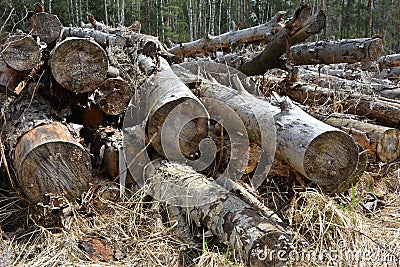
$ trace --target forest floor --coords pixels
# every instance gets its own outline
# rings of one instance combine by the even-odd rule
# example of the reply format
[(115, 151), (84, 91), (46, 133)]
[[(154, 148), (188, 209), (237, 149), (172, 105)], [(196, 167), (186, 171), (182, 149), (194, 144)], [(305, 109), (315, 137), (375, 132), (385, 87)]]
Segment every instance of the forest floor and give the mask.
[[(94, 184), (82, 197), (79, 203), (60, 211), (31, 205), (11, 188), (7, 173), (1, 173), (0, 200), (0, 266), (245, 266), (243, 259), (226, 244), (222, 244), (203, 229), (192, 225), (193, 240), (181, 240), (176, 233), (176, 223), (170, 220), (164, 205), (149, 198), (145, 188), (127, 190), (126, 197), (120, 200), (118, 190), (119, 186), (111, 181), (105, 184)], [(329, 196), (321, 192), (317, 187), (301, 177), (295, 177), (290, 181), (281, 177), (269, 177), (268, 181), (257, 190), (265, 205), (276, 211), (304, 242), (294, 243), (292, 252), (288, 255), (280, 255), (288, 258), (287, 266), (400, 266), (400, 161), (391, 164), (371, 163), (357, 184), (348, 191), (339, 195)], [(266, 251), (259, 256), (267, 258), (280, 251)]]

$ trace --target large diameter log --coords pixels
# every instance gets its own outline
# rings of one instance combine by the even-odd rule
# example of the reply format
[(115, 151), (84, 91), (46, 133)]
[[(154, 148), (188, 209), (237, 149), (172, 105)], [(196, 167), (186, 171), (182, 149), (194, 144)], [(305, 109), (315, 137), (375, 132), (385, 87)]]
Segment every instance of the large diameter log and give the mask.
[(216, 51), (220, 49), (226, 49), (240, 44), (244, 44), (258, 42), (265, 42), (271, 37), (274, 32), (275, 28), (282, 28), (278, 23), (282, 18), (286, 12), (280, 11), (269, 21), (267, 23), (249, 28), (241, 30), (233, 30), (229, 32), (222, 34), (218, 36), (212, 36), (208, 35), (201, 39), (192, 42), (180, 44), (169, 49), (168, 52), (174, 54), (180, 58), (186, 57), (198, 53), (204, 53), (212, 51)]
[(95, 90), (106, 78), (108, 66), (108, 60), (107, 55), (103, 48), (95, 42), (82, 38), (69, 38), (59, 43), (52, 51), (50, 57), (50, 65), (52, 73), (57, 82), (67, 89), (77, 93), (89, 92)]
[[(207, 136), (208, 128), (208, 113), (204, 106), (191, 91), (174, 73), (169, 66), (166, 60), (160, 57), (161, 65), (161, 71), (157, 73), (147, 82), (139, 88), (140, 102), (141, 118), (137, 121), (139, 122), (147, 117), (147, 133), (153, 146), (159, 154), (164, 155), (166, 150), (175, 153), (177, 149), (183, 156), (188, 157), (194, 154), (198, 151), (200, 141)], [(168, 123), (164, 123), (168, 117)], [(177, 143), (179, 143), (179, 147), (176, 147)]]
[(322, 121), (330, 125), (338, 128), (352, 135), (355, 140), (366, 150), (370, 159), (383, 161), (384, 162), (392, 162), (400, 157), (400, 130), (363, 122), (353, 119), (347, 117), (342, 114), (331, 114), (325, 118), (321, 116), (318, 116)]
[(290, 46), (303, 41), (309, 37), (320, 32), (325, 27), (326, 15), (321, 11), (314, 15), (311, 15), (311, 9), (304, 4), (300, 9), (297, 10), (292, 20), (283, 28), (274, 35), (270, 42), (267, 43), (263, 51), (251, 60), (242, 64), (237, 68), (246, 75), (256, 75), (265, 73), (269, 69), (277, 67), (283, 67), (285, 63), (279, 58), (287, 51)]
[(395, 67), (399, 67), (400, 65), (400, 54), (390, 54), (392, 55), (387, 55), (380, 57), (377, 61), (379, 65), (380, 70), (382, 70), (385, 68)]
[[(274, 250), (279, 251), (283, 254), (288, 255), (291, 249), (291, 245), (293, 241), (293, 236), (274, 218), (277, 216), (266, 217), (262, 216), (259, 211), (255, 209), (238, 197), (228, 192), (223, 188), (214, 183), (210, 182), (207, 177), (196, 172), (190, 167), (174, 163), (162, 163), (159, 165), (155, 164), (152, 171), (146, 171), (146, 175), (150, 186), (150, 190), (155, 198), (164, 201), (172, 200), (177, 202), (181, 202), (185, 205), (182, 211), (187, 213), (188, 217), (195, 226), (202, 226), (208, 229), (223, 243), (227, 243), (242, 256), (249, 266), (285, 266), (285, 257), (278, 257), (277, 254), (273, 255), (265, 255), (265, 253)], [(194, 204), (186, 206), (186, 203)], [(204, 203), (199, 206), (198, 203)]]
[(350, 188), (352, 184), (356, 183), (359, 177), (356, 175), (360, 164), (359, 148), (352, 138), (344, 132), (322, 122), (309, 115), (298, 107), (292, 104), (290, 100), (284, 97), (281, 104), (282, 110), (275, 108), (275, 120), (277, 124), (277, 156), (307, 178), (320, 186), (325, 190), (331, 193), (337, 193), (342, 192)]
[(69, 200), (74, 200), (79, 197), (88, 187), (91, 180), (91, 163), (89, 155), (86, 151), (72, 136), (67, 127), (60, 123), (56, 122), (37, 127), (24, 134), (16, 145), (14, 153), (14, 166), (17, 171), (18, 182), (26, 196), (35, 204), (39, 203), (48, 204), (51, 199), (55, 197), (60, 198), (64, 197)]
[(99, 88), (101, 94), (98, 100), (98, 104), (100, 108), (105, 114), (110, 115), (117, 115), (123, 113), (129, 102), (131, 98), (131, 91), (129, 85), (126, 81), (119, 77), (117, 78), (109, 78), (104, 81)]
[(44, 12), (40, 12), (35, 14), (29, 18), (27, 27), (31, 35), (39, 37), (39, 39), (47, 44), (53, 44), (60, 36), (62, 28), (62, 24), (56, 15)]
[(348, 63), (374, 61), (380, 57), (383, 49), (383, 42), (381, 38), (362, 38), (358, 39), (351, 39), (334, 42), (326, 41), (321, 41), (298, 45), (290, 48), (290, 59), (292, 64), (297, 65), (326, 64), (341, 63)]
[(23, 36), (11, 36), (6, 42), (5, 47), (2, 52), (2, 56), (7, 65), (15, 70), (20, 71), (24, 71), (32, 69), (38, 64), (41, 58), (41, 49), (39, 44), (29, 35)]

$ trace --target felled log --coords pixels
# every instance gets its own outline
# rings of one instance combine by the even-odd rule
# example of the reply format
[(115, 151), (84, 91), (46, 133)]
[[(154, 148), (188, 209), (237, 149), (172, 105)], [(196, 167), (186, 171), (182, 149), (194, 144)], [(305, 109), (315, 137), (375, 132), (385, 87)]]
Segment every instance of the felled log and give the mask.
[(83, 38), (88, 38), (88, 37), (92, 38), (105, 49), (108, 45), (124, 47), (126, 44), (126, 39), (123, 37), (119, 35), (115, 34), (111, 34), (96, 30), (86, 28), (70, 27), (64, 27), (62, 30), (62, 35), (61, 33), (62, 38), (74, 37)]
[(32, 17), (30, 17), (27, 23), (27, 29), (30, 34), (39, 38), (43, 42), (49, 45), (54, 44), (60, 36), (62, 28), (62, 24), (56, 15), (44, 12), (34, 14)]
[(312, 117), (295, 105), (286, 97), (282, 97), (280, 104), (280, 108), (275, 108), (274, 115), (277, 127), (277, 157), (287, 163), (293, 168), (312, 181), (320, 186), (327, 191), (333, 193), (338, 193), (346, 190), (358, 181), (359, 177), (356, 175), (359, 171), (360, 166), (365, 165), (359, 155), (360, 153), (358, 146), (349, 135)]
[(141, 100), (136, 105), (136, 112), (139, 116), (137, 123), (147, 119), (147, 133), (152, 145), (160, 155), (167, 155), (175, 159), (192, 156), (198, 151), (200, 141), (207, 136), (208, 128), (208, 112), (204, 106), (191, 91), (173, 72), (165, 59), (160, 58), (160, 71), (153, 76), (137, 90)]
[(89, 92), (95, 90), (106, 78), (108, 66), (108, 60), (107, 55), (103, 48), (95, 42), (82, 38), (68, 38), (58, 44), (52, 51), (50, 57), (50, 65), (52, 73), (56, 81), (66, 88), (74, 92), (79, 93)]
[(334, 111), (341, 112), (345, 112), (366, 117), (379, 122), (384, 126), (396, 128), (400, 127), (400, 105), (396, 100), (384, 99), (380, 97), (364, 95), (356, 92), (349, 94), (349, 92), (337, 90), (332, 90), (327, 88), (301, 83), (293, 83), (285, 79), (271, 76), (268, 76), (263, 80), (264, 94), (269, 95), (268, 88), (272, 90), (277, 91), (282, 95), (290, 96), (293, 100), (302, 103), (325, 105), (330, 105)]
[(386, 68), (397, 67), (399, 67), (400, 65), (400, 54), (390, 54), (392, 55), (387, 55), (380, 57), (377, 61), (379, 65), (380, 70), (382, 70)]
[(386, 79), (393, 80), (397, 82), (399, 81), (400, 73), (400, 66), (396, 66), (394, 67), (384, 68), (383, 70), (378, 73), (375, 73), (374, 77), (377, 78), (382, 79)]
[(0, 89), (3, 93), (7, 92), (9, 93), (14, 92), (14, 90), (20, 82), (24, 79), (25, 75), (24, 73), (17, 71), (9, 67), (6, 63), (3, 58), (0, 57)]
[(235, 30), (216, 36), (208, 35), (198, 40), (192, 42), (179, 44), (167, 50), (180, 58), (182, 58), (198, 53), (207, 53), (223, 49), (227, 49), (241, 44), (247, 44), (257, 42), (267, 42), (275, 32), (280, 30), (281, 26), (278, 24), (286, 12), (280, 11), (269, 21), (267, 23), (249, 28), (240, 30)]
[(115, 78), (108, 78), (99, 86), (100, 94), (96, 101), (103, 112), (108, 115), (117, 115), (123, 113), (129, 102), (132, 94), (128, 83), (120, 77)]
[(385, 162), (392, 162), (400, 157), (400, 130), (363, 122), (349, 118), (343, 114), (331, 114), (328, 116), (317, 116), (317, 118), (330, 125), (338, 128), (352, 135), (355, 140), (366, 150), (369, 159), (374, 160), (379, 160)]
[(181, 210), (187, 213), (189, 218), (195, 226), (202, 226), (211, 231), (221, 242), (229, 243), (232, 248), (239, 253), (250, 266), (285, 266), (285, 257), (277, 257), (277, 255), (265, 255), (265, 251), (278, 250), (285, 254), (290, 252), (293, 238), (289, 232), (273, 218), (262, 217), (259, 212), (236, 196), (228, 192), (223, 188), (214, 183), (210, 182), (207, 177), (196, 172), (190, 167), (174, 163), (163, 162), (160, 165), (156, 163), (147, 169), (146, 174), (150, 187), (150, 191), (153, 197), (168, 203), (182, 203), (183, 207), (188, 207)]
[(2, 56), (7, 65), (17, 71), (25, 71), (33, 69), (39, 62), (41, 58), (41, 48), (39, 44), (29, 35), (15, 35), (8, 38), (6, 42), (2, 51)]
[(304, 4), (300, 9), (297, 10), (292, 20), (287, 25), (276, 34), (273, 37), (270, 42), (267, 43), (263, 51), (251, 60), (242, 64), (238, 69), (246, 75), (256, 75), (265, 73), (266, 70), (277, 67), (283, 67), (286, 63), (279, 58), (286, 52), (287, 52), (290, 46), (305, 40), (309, 37), (320, 32), (325, 27), (326, 15), (321, 11), (314, 15), (311, 15), (311, 8)]
[(339, 63), (343, 62), (348, 63), (374, 61), (380, 57), (383, 49), (383, 42), (381, 38), (377, 37), (373, 38), (366, 38), (342, 40), (337, 42), (321, 41), (297, 45), (298, 46), (291, 47), (290, 58), (292, 64), (297, 65), (326, 64)]
[(88, 188), (89, 184), (92, 180), (91, 169), (91, 162), (89, 154), (78, 141), (77, 135), (73, 129), (59, 122), (54, 121), (53, 116), (56, 112), (51, 110), (49, 103), (38, 96), (32, 98), (24, 96), (10, 107), (7, 114), (9, 125), (8, 124), (7, 144), (11, 150), (11, 156), (17, 176), (17, 183), (30, 201), (37, 204), (40, 203), (54, 207), (61, 205), (65, 198), (72, 201), (79, 197)]

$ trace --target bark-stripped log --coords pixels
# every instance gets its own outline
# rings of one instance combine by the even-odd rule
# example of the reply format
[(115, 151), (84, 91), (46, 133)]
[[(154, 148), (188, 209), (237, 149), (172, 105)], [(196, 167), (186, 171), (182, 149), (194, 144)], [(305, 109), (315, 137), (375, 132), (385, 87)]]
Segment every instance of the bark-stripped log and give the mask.
[(62, 28), (62, 24), (56, 15), (44, 12), (40, 12), (35, 14), (29, 18), (27, 26), (28, 30), (32, 36), (37, 36), (42, 41), (49, 45), (54, 44), (60, 36)]
[(108, 66), (108, 60), (106, 52), (96, 43), (84, 38), (68, 38), (58, 44), (52, 51), (50, 57), (50, 65), (52, 73), (57, 82), (67, 89), (77, 93), (89, 92), (95, 90), (106, 78)]
[(387, 55), (380, 57), (377, 61), (379, 65), (379, 67), (382, 71), (385, 68), (395, 67), (399, 67), (400, 65), (400, 54), (394, 54), (390, 55)]
[(131, 97), (131, 91), (129, 85), (126, 81), (119, 77), (117, 78), (109, 78), (104, 81), (99, 88), (100, 92), (98, 99), (96, 99), (100, 108), (105, 114), (110, 115), (117, 115), (123, 113), (125, 109), (130, 101)]
[(381, 55), (383, 48), (383, 43), (382, 39), (377, 37), (378, 38), (367, 38), (343, 40), (337, 42), (321, 41), (298, 45), (291, 48), (290, 57), (291, 63), (295, 65), (328, 64), (339, 63), (348, 63), (374, 61), (377, 60)]
[(282, 18), (286, 12), (280, 11), (269, 21), (264, 24), (241, 30), (235, 30), (216, 36), (208, 35), (201, 39), (188, 43), (183, 43), (168, 49), (168, 52), (174, 54), (180, 58), (186, 57), (198, 53), (206, 53), (223, 49), (227, 49), (240, 44), (245, 44), (257, 42), (267, 42), (275, 32), (280, 30), (282, 28), (278, 23)]
[[(207, 177), (196, 172), (190, 167), (174, 163), (162, 163), (153, 165), (150, 171), (146, 171), (146, 175), (150, 185), (150, 191), (156, 199), (162, 199), (168, 202), (172, 198), (177, 201), (182, 201), (182, 205), (190, 204), (182, 211), (187, 213), (189, 218), (195, 226), (202, 226), (208, 229), (222, 242), (227, 243), (241, 255), (250, 266), (285, 266), (285, 257), (277, 257), (277, 254), (271, 253), (264, 254), (269, 251), (275, 250), (287, 255), (290, 251), (292, 242), (294, 237), (282, 225), (278, 223), (274, 216), (268, 218), (260, 215), (259, 211), (253, 208), (238, 197), (228, 192), (223, 188), (214, 183), (210, 182)], [(181, 189), (176, 192), (171, 192), (177, 188)], [(196, 203), (204, 203), (201, 206)]]
[[(147, 133), (153, 146), (159, 154), (171, 156), (173, 158), (183, 156), (188, 157), (193, 155), (198, 151), (200, 141), (207, 136), (208, 128), (208, 113), (204, 106), (191, 91), (174, 73), (171, 69), (166, 60), (160, 58), (161, 71), (157, 73), (149, 80), (138, 89), (140, 101), (137, 105), (137, 112), (140, 116), (137, 121), (140, 122), (147, 118)], [(174, 153), (183, 153), (178, 155)], [(164, 123), (167, 118), (168, 122)]]
[(281, 95), (287, 95), (297, 102), (304, 103), (325, 105), (330, 104), (335, 111), (340, 112), (345, 112), (362, 116), (378, 121), (383, 125), (388, 127), (399, 128), (400, 126), (400, 104), (395, 100), (386, 99), (379, 97), (365, 95), (358, 93), (341, 92), (340, 90), (333, 90), (313, 85), (301, 83), (293, 83), (284, 79), (271, 76), (266, 76), (263, 81), (264, 83), (263, 87), (265, 96), (269, 94), (268, 90), (272, 90), (280, 92)]
[(263, 51), (253, 59), (241, 65), (238, 69), (247, 75), (256, 75), (265, 73), (269, 69), (276, 67), (283, 67), (286, 62), (279, 58), (286, 52), (290, 46), (303, 41), (309, 37), (320, 32), (325, 27), (326, 15), (321, 11), (314, 15), (311, 15), (311, 8), (307, 7), (307, 5), (303, 5), (300, 9), (297, 10), (292, 20), (282, 29), (275, 35), (273, 37), (271, 41), (267, 43)]
[(58, 206), (63, 197), (69, 200), (74, 200), (79, 197), (88, 187), (92, 180), (91, 171), (91, 163), (90, 156), (77, 140), (76, 133), (64, 125), (58, 122), (54, 122), (50, 114), (55, 113), (51, 109), (50, 104), (37, 96), (32, 99), (24, 96), (10, 108), (7, 114), (9, 123), (7, 137), (7, 143), (11, 150), (11, 156), (13, 160), (13, 164), (17, 174), (17, 181), (22, 190), (29, 199), (34, 203), (40, 203)]
[(355, 140), (367, 151), (368, 158), (372, 160), (379, 160), (385, 162), (392, 162), (400, 157), (400, 131), (396, 129), (362, 122), (348, 117), (343, 114), (331, 114), (328, 116), (317, 116), (317, 118), (330, 125), (338, 128), (352, 135)]
[(41, 48), (39, 44), (29, 35), (14, 35), (9, 38), (6, 42), (4, 49), (2, 51), (2, 56), (7, 65), (15, 70), (20, 71), (26, 71), (34, 68), (39, 62), (41, 58)]
[(359, 147), (349, 135), (312, 117), (295, 105), (287, 97), (282, 97), (280, 104), (281, 108), (275, 108), (275, 119), (277, 126), (277, 156), (293, 168), (328, 192), (337, 193), (345, 191), (358, 181), (359, 177), (357, 176), (359, 167), (366, 163), (361, 161)]

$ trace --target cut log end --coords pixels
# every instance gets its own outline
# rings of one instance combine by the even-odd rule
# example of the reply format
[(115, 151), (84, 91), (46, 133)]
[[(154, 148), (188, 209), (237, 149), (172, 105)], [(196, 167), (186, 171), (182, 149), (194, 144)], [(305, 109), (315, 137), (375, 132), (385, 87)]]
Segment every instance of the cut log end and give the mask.
[(352, 138), (344, 132), (338, 131), (328, 131), (323, 133), (313, 140), (308, 147), (304, 156), (304, 165), (305, 171), (310, 180), (316, 181), (321, 187), (330, 192), (337, 192), (339, 184), (353, 177), (353, 174), (357, 167), (359, 159), (358, 152), (358, 148)]
[(377, 155), (380, 160), (384, 162), (392, 162), (399, 158), (400, 156), (400, 131), (396, 129), (387, 129), (382, 135), (382, 139), (378, 142), (376, 150), (377, 150)]
[(88, 187), (91, 180), (91, 163), (89, 155), (81, 145), (74, 140), (66, 126), (59, 123), (53, 123), (37, 127), (23, 135), (16, 146), (14, 164), (17, 171), (19, 183), (27, 197), (35, 204), (39, 203), (48, 204), (51, 197), (64, 197), (69, 200), (74, 200), (79, 197)]
[(105, 113), (109, 115), (118, 115), (124, 112), (131, 98), (131, 94), (129, 84), (124, 80), (120, 78), (109, 78), (103, 82), (103, 84), (99, 87), (103, 94), (102, 98), (99, 102), (99, 106), (101, 110)]
[(52, 73), (57, 82), (67, 89), (77, 93), (91, 92), (104, 81), (106, 77), (108, 68), (108, 59), (106, 53), (100, 45), (87, 39), (81, 38), (68, 38), (56, 46), (53, 50), (51, 54), (50, 62)]
[(39, 62), (41, 57), (41, 53), (39, 45), (31, 36), (27, 35), (25, 36), (20, 36), (14, 37), (7, 42), (6, 46), (2, 52), (3, 59), (7, 64), (9, 66), (15, 70), (20, 71), (24, 71), (29, 70), (35, 67)]
[(28, 29), (34, 37), (35, 36), (39, 37), (39, 39), (47, 44), (51, 44), (55, 42), (60, 36), (62, 28), (62, 24), (56, 15), (43, 12), (41, 12), (32, 16), (29, 20), (28, 25)]
[(375, 61), (379, 59), (379, 58), (382, 54), (383, 48), (383, 40), (380, 38), (374, 38), (370, 43), (368, 47), (368, 54), (369, 58), (371, 61)]

